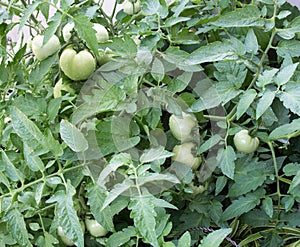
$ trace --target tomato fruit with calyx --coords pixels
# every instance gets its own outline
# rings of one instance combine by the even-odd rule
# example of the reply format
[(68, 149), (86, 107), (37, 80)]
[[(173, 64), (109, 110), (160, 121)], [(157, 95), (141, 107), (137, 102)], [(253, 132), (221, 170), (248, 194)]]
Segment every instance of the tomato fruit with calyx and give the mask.
[(90, 77), (95, 70), (96, 68), (96, 61), (92, 54), (87, 50), (82, 50), (77, 53), (73, 48), (74, 47), (68, 46), (70, 47), (65, 48), (61, 54), (60, 56), (59, 63), (61, 69), (65, 74), (66, 76), (75, 81), (81, 80), (85, 80)]
[(195, 117), (193, 115), (182, 112), (182, 117), (174, 115), (173, 113), (169, 119), (169, 124), (170, 130), (174, 137), (179, 140), (183, 142), (188, 140), (192, 138), (192, 131), (197, 125), (197, 121)]
[(248, 130), (242, 129), (244, 130), (242, 130), (235, 134), (234, 139), (233, 138), (234, 142), (237, 151), (248, 154), (253, 152), (258, 148), (259, 144), (259, 139), (256, 137), (251, 137), (249, 134)]
[(108, 232), (108, 230), (106, 229), (94, 219), (85, 218), (85, 222), (87, 229), (92, 236), (97, 237), (101, 237), (105, 236)]
[(179, 145), (176, 145), (173, 149), (174, 156), (172, 156), (172, 160), (176, 162), (179, 162), (185, 164), (191, 168), (192, 170), (196, 170), (199, 166), (202, 160), (202, 158), (201, 157), (197, 157), (193, 155), (193, 149), (197, 148), (196, 147), (196, 145), (194, 143), (190, 142), (186, 142)]
[(129, 0), (125, 0), (125, 2), (123, 4), (123, 10), (126, 14), (131, 15), (132, 15), (140, 11), (140, 5), (139, 1), (138, 1), (134, 3), (130, 2)]
[(60, 42), (57, 36), (55, 35), (54, 35), (44, 44), (43, 45), (44, 37), (43, 35), (38, 35), (34, 37), (31, 42), (31, 48), (33, 53), (38, 60), (41, 61), (52, 55), (57, 52), (60, 48)]

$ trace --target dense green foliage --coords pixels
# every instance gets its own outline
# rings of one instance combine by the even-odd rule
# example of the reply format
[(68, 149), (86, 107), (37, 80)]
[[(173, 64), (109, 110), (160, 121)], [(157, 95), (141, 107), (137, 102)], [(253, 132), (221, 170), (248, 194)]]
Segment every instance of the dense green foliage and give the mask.
[[(1, 90), (0, 113), (0, 246), (64, 246), (57, 229), (63, 230), (65, 237), (79, 247), (151, 246), (177, 247), (198, 246), (202, 247), (233, 246), (282, 246), (291, 247), (300, 245), (300, 148), (300, 71), (299, 67), (300, 45), (300, 11), (283, 0), (140, 0), (130, 11), (116, 8), (109, 14), (102, 9), (103, 1), (48, 0), (31, 2), (10, 0), (8, 4), (0, 1), (0, 86)], [(259, 138), (259, 146), (248, 153), (239, 152), (234, 145), (234, 135), (244, 128), (251, 136)], [(8, 36), (13, 28), (28, 29), (32, 38), (43, 34), (43, 43), (39, 43), (39, 51), (47, 57), (37, 57), (29, 40), (22, 37), (17, 41), (11, 41)], [(65, 57), (64, 64), (68, 69), (64, 70), (59, 63), (63, 50), (70, 45), (78, 53), (85, 49), (93, 58), (87, 59), (84, 54), (71, 69)], [(178, 127), (187, 133), (176, 133), (170, 130), (169, 119), (173, 114), (180, 120), (186, 113), (193, 114), (189, 129)], [(192, 167), (180, 152), (180, 162), (174, 160), (172, 151), (175, 146), (187, 146), (189, 158), (201, 161), (200, 166)], [(107, 234), (93, 233), (81, 224), (90, 218), (95, 219)], [(93, 62), (87, 79), (69, 76), (86, 67), (77, 64), (87, 60)], [(94, 24), (100, 23), (109, 32), (109, 38), (98, 39)], [(61, 42), (47, 53), (42, 49), (55, 34)], [(67, 34), (66, 39), (61, 32), (67, 23), (73, 23)]]

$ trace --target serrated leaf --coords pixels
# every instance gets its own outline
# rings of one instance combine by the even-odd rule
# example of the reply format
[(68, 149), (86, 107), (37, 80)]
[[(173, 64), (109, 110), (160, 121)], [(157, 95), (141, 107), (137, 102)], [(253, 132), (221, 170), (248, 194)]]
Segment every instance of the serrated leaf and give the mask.
[(30, 241), (29, 240), (29, 234), (26, 228), (26, 226), (24, 218), (20, 211), (17, 208), (13, 207), (15, 208), (10, 209), (4, 217), (3, 220), (8, 222), (7, 223), (8, 230), (12, 236), (17, 242), (19, 246), (24, 247), (31, 247), (32, 245)]
[(231, 205), (226, 208), (222, 216), (222, 221), (226, 221), (235, 217), (240, 216), (245, 213), (256, 207), (260, 202), (260, 199), (263, 194), (264, 196), (264, 191), (260, 190), (252, 193), (249, 193), (245, 196), (243, 196), (233, 201)]
[(130, 226), (115, 233), (114, 233), (107, 239), (106, 246), (109, 247), (117, 247), (122, 246), (128, 242), (131, 238), (132, 237), (136, 236), (136, 232), (134, 227)]
[(164, 27), (170, 27), (176, 24), (181, 22), (185, 22), (191, 19), (190, 17), (179, 17), (173, 16), (171, 17), (166, 20), (164, 25), (166, 26)]
[(240, 99), (238, 104), (237, 105), (236, 118), (239, 119), (248, 109), (256, 97), (257, 95), (256, 91), (254, 89), (250, 89), (245, 91), (244, 92)]
[(281, 29), (277, 32), (278, 35), (284, 39), (291, 39), (295, 37), (295, 34), (300, 32), (300, 18), (299, 16), (295, 18), (294, 18), (290, 24), (289, 24), (287, 28)]
[(143, 7), (142, 8), (143, 13), (147, 15), (159, 15), (161, 19), (162, 18), (165, 18), (168, 14), (168, 10), (165, 4), (164, 6), (158, 1), (160, 0), (144, 0), (142, 3)]
[(201, 245), (200, 243), (199, 247), (218, 247), (231, 232), (233, 230), (230, 228), (223, 228), (225, 229), (220, 229), (210, 233), (202, 240), (201, 241)]
[(250, 30), (249, 28), (247, 35), (246, 34), (245, 44), (247, 52), (254, 54), (256, 54), (259, 48), (258, 42), (255, 33), (252, 28)]
[(300, 164), (298, 163), (288, 163), (290, 164), (286, 164), (283, 168), (283, 173), (284, 171), (285, 176), (293, 176), (297, 174), (297, 173), (300, 169)]
[(277, 140), (282, 138), (286, 138), (288, 135), (292, 134), (297, 131), (299, 131), (300, 121), (300, 119), (295, 119), (290, 123), (282, 125), (275, 129), (270, 133), (269, 138), (271, 140)]
[(284, 106), (289, 109), (294, 113), (298, 115), (300, 115), (300, 83), (290, 83), (286, 85), (284, 90), (279, 96), (280, 100), (282, 101)]
[(266, 111), (271, 105), (275, 99), (276, 93), (273, 91), (266, 90), (261, 98), (259, 99), (256, 110), (256, 119), (259, 119)]
[(270, 70), (266, 70), (261, 74), (260, 74), (256, 83), (257, 86), (261, 88), (263, 88), (267, 85), (272, 83), (273, 81), (273, 79), (275, 75), (278, 71), (278, 69), (274, 68)]
[(76, 246), (84, 246), (84, 241), (83, 234), (80, 222), (75, 209), (72, 197), (75, 195), (75, 189), (68, 180), (66, 188), (66, 192), (61, 190), (57, 192), (46, 202), (51, 203), (56, 202), (57, 204), (55, 210), (55, 216), (58, 220), (58, 225), (63, 227), (64, 232), (67, 237), (73, 242), (74, 242)]
[(60, 134), (64, 142), (75, 152), (82, 152), (88, 149), (88, 143), (84, 136), (80, 131), (79, 129), (78, 129), (72, 124), (66, 120), (62, 120), (60, 124)]
[(264, 25), (264, 21), (261, 17), (261, 13), (259, 9), (256, 6), (252, 5), (246, 5), (246, 6), (242, 8), (238, 8), (234, 11), (226, 13), (220, 16), (217, 21), (210, 23), (216, 26), (223, 27), (245, 27), (258, 26), (262, 26)]
[(277, 47), (277, 54), (282, 57), (299, 57), (300, 55), (300, 41), (296, 40), (284, 40), (280, 42), (279, 43)]
[(284, 84), (288, 83), (294, 74), (299, 64), (300, 63), (294, 63), (296, 64), (291, 64), (283, 68), (281, 68), (274, 78), (277, 85), (280, 86), (284, 85)]
[(223, 174), (232, 179), (233, 179), (234, 176), (235, 164), (234, 162), (236, 158), (236, 155), (233, 148), (230, 146), (228, 146), (224, 149), (220, 150), (220, 151), (217, 156), (217, 160), (219, 161), (219, 166), (221, 169)]
[(98, 59), (100, 59), (98, 49), (98, 43), (96, 37), (96, 32), (93, 28), (93, 25), (88, 18), (89, 17), (79, 14), (78, 14), (74, 16), (73, 21), (75, 25), (74, 27), (80, 38), (85, 41), (87, 46), (94, 54), (97, 58)]
[(291, 184), (290, 185), (288, 193), (289, 191), (289, 193), (294, 189), (300, 184), (300, 171), (298, 171), (296, 175), (294, 177)]
[(1, 150), (2, 156), (2, 160), (6, 174), (7, 178), (15, 182), (20, 181), (23, 183), (24, 179), (24, 175), (21, 172), (21, 171), (16, 168), (7, 155), (3, 150)]
[(141, 235), (145, 240), (147, 242), (151, 244), (152, 246), (157, 247), (159, 246), (158, 241), (158, 236), (156, 236), (156, 214), (152, 200), (152, 196), (140, 196), (136, 197), (133, 197), (128, 207), (129, 210), (131, 210), (130, 217), (133, 219), (135, 227), (137, 228)]
[(199, 155), (207, 151), (219, 143), (222, 139), (222, 137), (220, 135), (216, 134), (211, 137), (200, 146), (198, 151), (198, 155)]
[(12, 107), (11, 113), (12, 123), (14, 129), (18, 136), (20, 136), (23, 141), (30, 147), (34, 150), (40, 150), (41, 148), (45, 148), (47, 152), (50, 149), (48, 148), (46, 143), (45, 142), (44, 136), (38, 127), (30, 120), (29, 120), (25, 114), (15, 107)]
[(152, 64), (151, 73), (152, 77), (158, 82), (161, 82), (163, 79), (165, 75), (165, 71), (163, 63), (157, 58), (154, 58), (154, 60)]
[(106, 196), (106, 190), (102, 187), (97, 184), (92, 184), (94, 185), (90, 185), (87, 189), (87, 193), (86, 193), (88, 200), (88, 204), (93, 215), (96, 220), (106, 229), (112, 232), (114, 231), (113, 216), (113, 214), (110, 207), (107, 207), (102, 210), (101, 209), (105, 200)]
[(217, 179), (216, 184), (215, 195), (218, 195), (224, 188), (227, 183), (228, 178), (227, 180), (226, 176), (219, 176)]
[(54, 35), (61, 23), (62, 19), (62, 15), (61, 13), (57, 11), (52, 17), (50, 23), (49, 21), (48, 26), (45, 32), (44, 37), (43, 44), (47, 43), (52, 36)]
[(156, 160), (163, 159), (173, 156), (173, 153), (166, 150), (165, 149), (163, 146), (159, 146), (159, 147), (152, 148), (144, 151), (145, 152), (141, 155), (140, 160), (141, 163), (148, 163)]

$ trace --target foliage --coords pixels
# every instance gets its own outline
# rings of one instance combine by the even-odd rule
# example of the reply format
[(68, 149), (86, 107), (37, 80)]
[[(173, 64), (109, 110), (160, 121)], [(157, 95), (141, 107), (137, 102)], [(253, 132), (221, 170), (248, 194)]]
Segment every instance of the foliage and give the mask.
[[(0, 171), (0, 246), (64, 246), (57, 233), (57, 228), (61, 226), (66, 236), (77, 246), (202, 246), (297, 246), (300, 238), (300, 213), (298, 209), (300, 200), (300, 122), (299, 11), (284, 0), (179, 0), (140, 0), (140, 10), (130, 16), (116, 6), (124, 1), (118, 0), (112, 13), (104, 12), (103, 1), (51, 0), (27, 2), (23, 1), (0, 1), (0, 84), (1, 90), (0, 113), (0, 140), (1, 148)], [(183, 162), (173, 162), (173, 148), (181, 143), (170, 133), (169, 116), (182, 117), (183, 112), (193, 114), (198, 123), (193, 141), (193, 156), (202, 159), (200, 167), (194, 170)], [(59, 61), (63, 49), (70, 45), (77, 51), (86, 49), (98, 62), (96, 69), (86, 81), (72, 81), (60, 70)], [(56, 34), (61, 46), (55, 53), (40, 61), (32, 53), (29, 40), (23, 36), (15, 42), (8, 38), (13, 27), (22, 30), (27, 27), (32, 37), (43, 34), (45, 44)], [(242, 129), (248, 130), (250, 135), (259, 138), (259, 148), (249, 154), (237, 152), (232, 137)], [(94, 237), (87, 231), (83, 232), (81, 224), (87, 218), (93, 218), (109, 232), (106, 236)], [(98, 43), (93, 24), (98, 22), (108, 30), (109, 40)], [(61, 31), (67, 23), (74, 23), (69, 40), (65, 41)]]

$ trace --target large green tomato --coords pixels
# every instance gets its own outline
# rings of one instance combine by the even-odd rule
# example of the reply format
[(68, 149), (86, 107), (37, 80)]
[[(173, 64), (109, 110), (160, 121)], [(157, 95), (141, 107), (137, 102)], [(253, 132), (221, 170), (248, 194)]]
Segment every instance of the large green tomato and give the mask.
[(81, 51), (77, 53), (70, 45), (69, 47), (65, 48), (61, 54), (59, 61), (60, 69), (64, 72), (66, 76), (73, 80), (77, 81), (78, 80), (85, 80), (90, 76), (92, 75), (96, 68), (96, 61), (92, 54), (87, 50), (81, 50)]
[(137, 1), (134, 3), (130, 2), (132, 1), (126, 0), (125, 0), (123, 4), (123, 10), (126, 14), (131, 15), (132, 15), (140, 11), (140, 5), (139, 1)]
[(31, 42), (31, 48), (33, 53), (36, 57), (37, 59), (41, 61), (52, 55), (60, 49), (60, 42), (57, 36), (55, 35), (54, 35), (49, 39), (47, 43), (43, 44), (44, 36), (42, 35), (38, 35), (34, 37)]
[(86, 226), (88, 231), (89, 231), (92, 236), (97, 237), (101, 237), (105, 236), (108, 232), (105, 228), (94, 219), (92, 219), (86, 218), (85, 221)]
[(169, 125), (171, 132), (175, 138), (183, 142), (188, 140), (192, 138), (192, 131), (197, 125), (197, 121), (195, 117), (193, 115), (182, 112), (182, 117), (177, 116), (173, 114), (169, 119)]
[(242, 129), (244, 130), (242, 130), (235, 134), (234, 138), (234, 142), (236, 149), (240, 152), (248, 154), (253, 152), (258, 148), (259, 144), (259, 139), (256, 137), (254, 137), (254, 138), (250, 136), (248, 130)]
[(172, 158), (173, 161), (178, 162), (185, 164), (191, 168), (191, 169), (196, 170), (199, 166), (202, 160), (201, 157), (197, 157), (193, 155), (193, 151), (192, 150), (197, 147), (196, 146), (194, 143), (190, 142), (186, 142), (179, 145), (177, 145), (174, 147), (172, 152), (175, 154)]
[[(98, 23), (93, 23), (93, 28), (96, 32), (96, 38), (99, 44), (100, 43), (107, 41), (109, 39), (109, 35), (107, 29), (102, 25)], [(66, 42), (68, 42), (70, 39), (72, 35), (72, 32), (74, 28), (74, 24), (75, 23), (71, 22), (65, 25), (62, 30), (62, 34), (65, 41)]]

